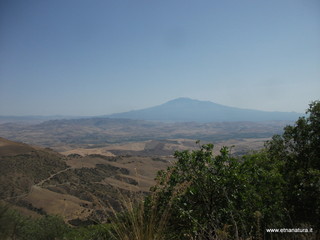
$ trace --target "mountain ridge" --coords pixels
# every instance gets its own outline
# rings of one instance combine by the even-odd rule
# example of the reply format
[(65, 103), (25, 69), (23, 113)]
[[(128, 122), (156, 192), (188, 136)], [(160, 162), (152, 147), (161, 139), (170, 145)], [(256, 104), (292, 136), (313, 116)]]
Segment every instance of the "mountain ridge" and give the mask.
[(104, 118), (142, 120), (161, 122), (199, 122), (203, 123), (208, 122), (222, 122), (257, 121), (294, 121), (299, 117), (303, 115), (303, 113), (292, 112), (270, 111), (257, 110), (245, 108), (239, 108), (216, 103), (210, 101), (198, 100), (185, 97), (175, 98), (162, 104), (146, 108), (102, 115), (82, 116), (58, 115), (47, 116), (37, 115), (13, 116), (8, 116), (0, 115), (0, 124), (9, 123), (37, 124), (48, 121), (57, 120), (66, 120), (98, 118)]
[(173, 99), (163, 104), (143, 109), (106, 115), (102, 117), (117, 118), (135, 119), (152, 121), (175, 122), (224, 122), (247, 121), (292, 121), (297, 119), (302, 113), (290, 112), (268, 111), (239, 108), (227, 106), (209, 101), (202, 101), (183, 97), (181, 98)]

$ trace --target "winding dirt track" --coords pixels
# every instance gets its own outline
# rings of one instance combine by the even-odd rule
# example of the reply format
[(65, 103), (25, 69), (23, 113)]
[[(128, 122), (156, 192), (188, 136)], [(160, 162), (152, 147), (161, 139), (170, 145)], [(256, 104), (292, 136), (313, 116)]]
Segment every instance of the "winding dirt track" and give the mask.
[(44, 179), (38, 183), (33, 185), (32, 187), (36, 186), (37, 187), (41, 187), (41, 185), (55, 176), (64, 172), (69, 171), (67, 170), (72, 169), (72, 167), (68, 167), (68, 168), (62, 170), (50, 175), (48, 178)]
[(5, 199), (0, 199), (2, 201), (4, 201), (18, 198), (22, 198), (26, 197), (30, 194), (31, 194), (34, 188), (41, 188), (42, 185), (47, 181), (48, 181), (55, 176), (62, 173), (67, 171), (71, 169), (72, 169), (72, 167), (68, 167), (68, 168), (62, 170), (50, 175), (48, 178), (42, 180), (36, 184), (30, 186), (30, 190), (26, 193), (21, 194), (13, 197), (3, 198)]

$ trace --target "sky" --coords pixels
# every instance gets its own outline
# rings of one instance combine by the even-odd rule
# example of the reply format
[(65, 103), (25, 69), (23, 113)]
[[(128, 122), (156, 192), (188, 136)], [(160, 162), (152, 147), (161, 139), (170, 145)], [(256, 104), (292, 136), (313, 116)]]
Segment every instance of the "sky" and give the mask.
[(204, 100), (235, 107), (272, 111), (287, 111), (304, 112), (311, 101), (320, 99), (320, 0), (196, 0), (31, 0), (0, 0), (0, 115), (47, 115), (92, 116), (121, 112), (155, 106), (179, 97), (187, 97), (200, 100)]

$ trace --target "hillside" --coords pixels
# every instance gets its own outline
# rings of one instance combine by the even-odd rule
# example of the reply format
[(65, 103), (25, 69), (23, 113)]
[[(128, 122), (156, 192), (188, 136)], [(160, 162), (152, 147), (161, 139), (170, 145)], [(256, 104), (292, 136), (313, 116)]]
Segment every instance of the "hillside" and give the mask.
[(66, 221), (73, 225), (78, 225), (91, 223), (106, 218), (106, 214), (110, 211), (110, 206), (115, 209), (119, 209), (121, 196), (129, 196), (143, 192), (147, 192), (154, 183), (154, 178), (158, 170), (164, 169), (170, 164), (168, 158), (164, 158), (148, 156), (115, 156), (110, 157), (97, 154), (92, 154), (83, 156), (74, 153), (68, 156), (59, 154), (49, 149), (30, 146), (26, 144), (14, 142), (0, 138), (0, 200), (9, 203), (21, 212), (27, 215), (36, 216), (48, 214), (57, 214), (63, 216)]
[(114, 114), (105, 117), (118, 118), (135, 119), (156, 121), (173, 122), (225, 122), (248, 121), (292, 121), (298, 118), (301, 114), (293, 112), (271, 112), (237, 108), (226, 106), (208, 101), (202, 101), (186, 98), (178, 98), (165, 103), (161, 105), (144, 109)]
[(63, 156), (50, 150), (32, 147), (26, 144), (18, 143), (6, 140), (7, 139), (0, 138), (0, 165), (1, 163), (0, 172), (0, 199), (13, 198), (19, 195), (24, 194), (30, 191), (31, 186), (38, 183), (43, 179), (47, 178), (53, 173), (67, 168), (67, 165)]

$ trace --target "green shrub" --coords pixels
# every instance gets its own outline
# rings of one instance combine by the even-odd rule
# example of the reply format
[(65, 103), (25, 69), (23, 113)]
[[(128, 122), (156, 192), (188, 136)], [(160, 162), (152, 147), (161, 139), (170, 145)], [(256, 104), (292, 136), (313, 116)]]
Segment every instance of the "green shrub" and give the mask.
[(283, 180), (278, 164), (270, 160), (264, 152), (254, 154), (241, 158), (235, 158), (230, 155), (227, 147), (222, 148), (218, 156), (213, 157), (213, 144), (201, 146), (200, 150), (176, 152), (177, 162), (166, 170), (159, 172), (157, 179), (158, 185), (151, 190), (159, 196), (159, 212), (163, 211), (172, 205), (171, 210), (171, 216), (167, 231), (177, 239), (219, 239), (223, 236), (234, 238), (240, 237), (245, 238), (262, 233), (262, 228), (270, 225), (274, 226), (281, 222), (284, 213), (282, 192)]

